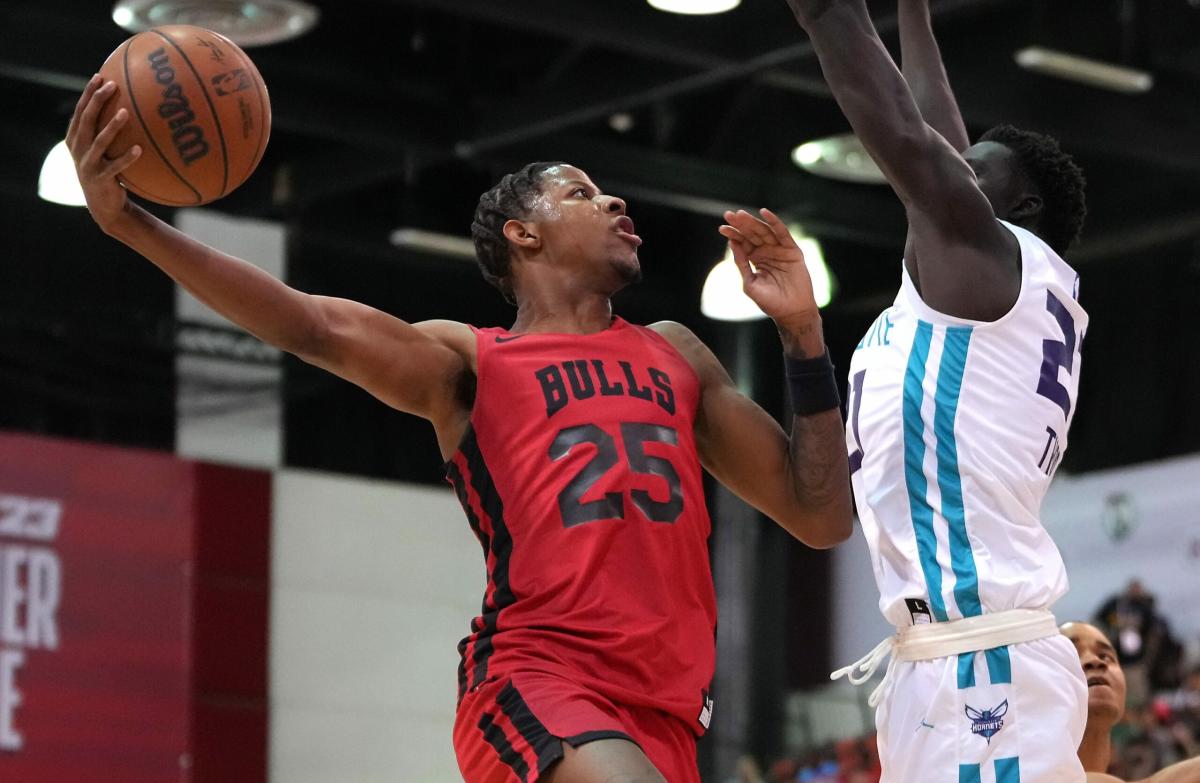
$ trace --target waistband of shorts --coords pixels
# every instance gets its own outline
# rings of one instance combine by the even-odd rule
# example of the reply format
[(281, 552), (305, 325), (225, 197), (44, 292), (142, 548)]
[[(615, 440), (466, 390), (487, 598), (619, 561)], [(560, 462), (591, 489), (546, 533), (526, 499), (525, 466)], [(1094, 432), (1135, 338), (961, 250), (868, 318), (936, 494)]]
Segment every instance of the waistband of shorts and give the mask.
[(938, 623), (914, 625), (898, 629), (894, 641), (894, 655), (898, 660), (907, 661), (930, 660), (1028, 642), (1056, 635), (1059, 631), (1056, 617), (1049, 610), (1013, 609)]

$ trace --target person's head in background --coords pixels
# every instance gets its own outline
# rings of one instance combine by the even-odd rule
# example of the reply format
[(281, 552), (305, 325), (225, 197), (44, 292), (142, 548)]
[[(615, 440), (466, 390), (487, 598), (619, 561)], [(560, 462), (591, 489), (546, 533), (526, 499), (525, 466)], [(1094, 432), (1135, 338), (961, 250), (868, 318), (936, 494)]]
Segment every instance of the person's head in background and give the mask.
[(1106, 772), (1111, 758), (1111, 731), (1124, 714), (1126, 699), (1126, 682), (1116, 651), (1105, 634), (1094, 626), (1080, 622), (1069, 622), (1061, 625), (1061, 631), (1075, 646), (1087, 685), (1088, 692), (1087, 723), (1079, 749), (1080, 760), (1087, 772)]

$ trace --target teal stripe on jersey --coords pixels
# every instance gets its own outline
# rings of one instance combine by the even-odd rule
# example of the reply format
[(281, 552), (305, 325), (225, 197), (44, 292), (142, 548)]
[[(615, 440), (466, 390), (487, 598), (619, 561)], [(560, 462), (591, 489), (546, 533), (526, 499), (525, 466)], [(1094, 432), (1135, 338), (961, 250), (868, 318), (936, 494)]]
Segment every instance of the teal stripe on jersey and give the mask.
[(959, 783), (981, 783), (981, 772), (979, 764), (959, 764)]
[(940, 622), (948, 620), (942, 593), (942, 575), (937, 560), (937, 543), (933, 525), (933, 511), (928, 501), (928, 484), (923, 467), (925, 451), (924, 432), (921, 410), (924, 394), (923, 385), (933, 330), (932, 324), (919, 320), (905, 373), (902, 399), (905, 475), (910, 507), (921, 567), (926, 583), (930, 606), (935, 619)]
[(934, 430), (936, 435), (937, 477), (942, 499), (942, 516), (947, 520), (951, 565), (956, 580), (953, 592), (959, 612), (965, 617), (981, 615), (976, 566), (966, 528), (965, 513), (954, 428), (967, 355), (973, 329), (969, 327), (949, 327), (946, 332), (935, 394)]
[(994, 765), (996, 776), (996, 783), (1020, 783), (1019, 761), (1018, 757), (1008, 757), (995, 760)]
[(1011, 661), (1008, 646), (986, 650), (985, 656), (989, 673), (989, 679), (992, 684), (1012, 684)]
[(958, 688), (962, 689), (974, 687), (976, 683), (974, 667), (975, 652), (968, 652), (966, 653), (961, 653), (958, 658), (957, 681)]

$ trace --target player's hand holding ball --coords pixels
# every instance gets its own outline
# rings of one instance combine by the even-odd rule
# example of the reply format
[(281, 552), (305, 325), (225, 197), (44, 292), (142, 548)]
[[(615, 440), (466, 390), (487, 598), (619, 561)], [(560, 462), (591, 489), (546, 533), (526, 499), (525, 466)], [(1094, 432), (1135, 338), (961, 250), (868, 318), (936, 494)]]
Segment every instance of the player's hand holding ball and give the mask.
[(260, 161), (270, 135), (271, 111), (265, 86), (253, 62), (233, 42), (202, 27), (171, 25), (144, 31), (129, 38), (111, 54), (82, 94), (68, 128), (67, 140), (89, 208), (98, 225), (108, 233), (125, 210), (127, 190), (156, 203), (174, 206), (203, 205), (229, 194), (249, 177)]
[(103, 128), (97, 128), (100, 109), (115, 93), (115, 82), (104, 83), (98, 73), (89, 82), (78, 102), (67, 130), (66, 143), (72, 156), (88, 208), (99, 227), (107, 233), (124, 210), (127, 202), (126, 190), (118, 183), (117, 176), (131, 165), (143, 153), (140, 145), (134, 145), (113, 160), (106, 155), (118, 132), (129, 121), (129, 111), (121, 108)]

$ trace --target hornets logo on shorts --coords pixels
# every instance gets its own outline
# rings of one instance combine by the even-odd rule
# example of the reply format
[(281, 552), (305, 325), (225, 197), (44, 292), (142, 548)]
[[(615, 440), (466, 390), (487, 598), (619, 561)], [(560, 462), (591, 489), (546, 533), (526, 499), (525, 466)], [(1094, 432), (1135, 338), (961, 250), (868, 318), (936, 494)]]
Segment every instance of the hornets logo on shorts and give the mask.
[(1008, 703), (1006, 699), (998, 706), (989, 710), (977, 710), (969, 705), (965, 706), (965, 714), (972, 722), (971, 732), (975, 734), (984, 737), (990, 745), (990, 739), (1004, 727), (1004, 718), (1008, 709)]

